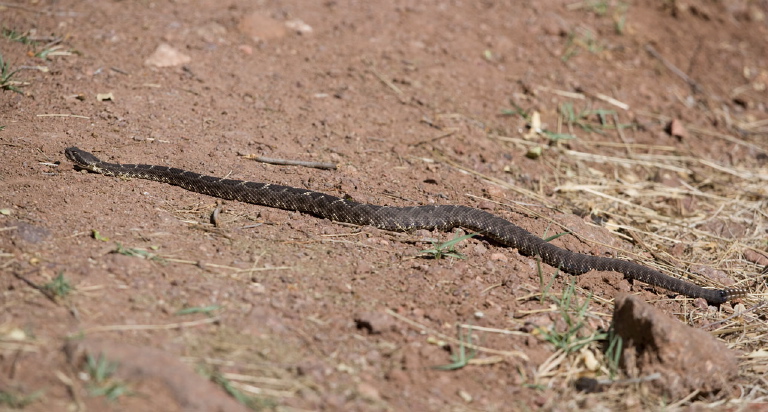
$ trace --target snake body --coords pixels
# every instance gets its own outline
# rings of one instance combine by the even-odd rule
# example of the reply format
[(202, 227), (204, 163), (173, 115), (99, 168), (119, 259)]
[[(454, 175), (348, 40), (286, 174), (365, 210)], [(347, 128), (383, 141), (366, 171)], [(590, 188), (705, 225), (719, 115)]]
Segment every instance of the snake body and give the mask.
[(152, 180), (178, 186), (191, 191), (216, 197), (287, 210), (304, 212), (322, 218), (363, 226), (367, 225), (389, 231), (408, 231), (416, 229), (437, 229), (445, 231), (460, 227), (477, 232), (501, 244), (515, 248), (523, 255), (540, 257), (543, 262), (570, 274), (579, 275), (592, 270), (619, 272), (630, 278), (693, 298), (703, 298), (712, 304), (719, 304), (747, 294), (742, 288), (722, 289), (708, 289), (684, 280), (678, 279), (630, 261), (582, 254), (560, 248), (502, 218), (482, 210), (460, 205), (436, 205), (397, 207), (364, 204), (315, 191), (280, 185), (220, 178), (200, 174), (171, 167), (140, 164), (119, 164), (104, 162), (92, 154), (75, 147), (65, 149), (66, 155), (77, 167), (104, 175)]

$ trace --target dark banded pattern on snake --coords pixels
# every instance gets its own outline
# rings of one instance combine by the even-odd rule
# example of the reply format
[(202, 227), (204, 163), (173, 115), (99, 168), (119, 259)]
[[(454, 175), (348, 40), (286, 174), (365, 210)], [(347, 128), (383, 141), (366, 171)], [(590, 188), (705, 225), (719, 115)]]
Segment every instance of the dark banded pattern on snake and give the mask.
[(460, 205), (439, 205), (400, 207), (383, 206), (359, 203), (319, 192), (281, 185), (218, 178), (170, 167), (139, 164), (118, 164), (103, 162), (90, 153), (74, 147), (65, 149), (66, 157), (80, 168), (110, 176), (153, 180), (181, 187), (187, 190), (220, 198), (287, 210), (305, 212), (321, 218), (363, 226), (367, 225), (389, 231), (406, 231), (418, 229), (435, 229), (446, 231), (459, 227), (477, 232), (501, 244), (515, 248), (522, 254), (528, 256), (539, 256), (543, 262), (570, 274), (579, 275), (592, 270), (620, 272), (628, 278), (633, 279), (693, 298), (701, 297), (713, 305), (746, 295), (746, 290), (740, 288), (726, 289), (707, 289), (687, 281), (671, 277), (660, 272), (633, 262), (572, 252), (554, 245), (502, 218), (482, 210)]

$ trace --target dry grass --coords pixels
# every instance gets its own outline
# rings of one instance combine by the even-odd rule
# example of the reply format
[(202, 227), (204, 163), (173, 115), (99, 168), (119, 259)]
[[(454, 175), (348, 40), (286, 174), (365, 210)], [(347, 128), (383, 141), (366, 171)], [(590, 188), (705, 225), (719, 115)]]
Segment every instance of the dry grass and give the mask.
[[(567, 149), (560, 143), (550, 144), (539, 160), (557, 173), (540, 177), (539, 187), (549, 188), (554, 197), (542, 196), (541, 192), (511, 184), (499, 178), (485, 175), (442, 153), (437, 153), (441, 161), (510, 191), (524, 200), (514, 202), (504, 199), (486, 199), (557, 224), (536, 211), (542, 206), (560, 211), (581, 210), (604, 219), (605, 227), (635, 244), (637, 250), (618, 250), (618, 254), (645, 264), (670, 275), (687, 279), (702, 285), (718, 288), (729, 286), (703, 274), (719, 272), (739, 286), (748, 288), (752, 293), (738, 304), (722, 306), (719, 310), (702, 311), (687, 303), (677, 317), (688, 324), (707, 330), (739, 355), (740, 378), (736, 384), (740, 389), (740, 397), (733, 399), (701, 399), (696, 391), (670, 405), (660, 398), (650, 397), (637, 385), (615, 385), (602, 394), (586, 395), (573, 392), (566, 384), (586, 372), (596, 375), (608, 375), (609, 365), (597, 341), (576, 354), (558, 350), (540, 366), (532, 382), (543, 387), (558, 388), (576, 405), (587, 396), (609, 408), (626, 407), (635, 402), (647, 407), (681, 407), (695, 401), (711, 407), (736, 406), (768, 400), (765, 373), (768, 369), (768, 325), (765, 321), (766, 272), (760, 262), (747, 260), (744, 252), (766, 249), (768, 173), (737, 164), (724, 164), (714, 158), (704, 157), (694, 151), (668, 146), (634, 144), (621, 129), (614, 128), (615, 137), (584, 132), (579, 135), (578, 150)], [(765, 133), (765, 122), (738, 123), (739, 130), (750, 129), (752, 141), (686, 124), (690, 134), (712, 137), (722, 144), (735, 145), (766, 155), (768, 148), (755, 137)], [(504, 142), (520, 150), (546, 144), (545, 138), (503, 136), (491, 133), (488, 138)], [(672, 119), (647, 113), (643, 120), (662, 126)], [(594, 304), (587, 315), (610, 323), (610, 314), (601, 313)], [(584, 96), (565, 95), (551, 91), (566, 99), (584, 99)], [(591, 371), (586, 368), (587, 357), (593, 363)], [(663, 184), (665, 178), (673, 180), (676, 184)], [(512, 332), (499, 327), (498, 333)], [(579, 237), (592, 245), (597, 242)]]

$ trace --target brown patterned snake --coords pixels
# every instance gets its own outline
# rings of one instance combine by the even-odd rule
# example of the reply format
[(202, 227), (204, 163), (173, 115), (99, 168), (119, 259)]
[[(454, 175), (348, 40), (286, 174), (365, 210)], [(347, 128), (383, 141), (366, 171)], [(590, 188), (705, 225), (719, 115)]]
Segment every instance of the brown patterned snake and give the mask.
[(190, 191), (230, 200), (234, 200), (281, 209), (308, 213), (321, 218), (363, 226), (368, 225), (385, 230), (406, 231), (417, 229), (437, 229), (445, 231), (460, 227), (477, 232), (501, 244), (515, 248), (523, 255), (540, 257), (543, 262), (573, 275), (580, 275), (591, 270), (620, 272), (628, 278), (634, 279), (694, 298), (700, 297), (712, 304), (719, 304), (747, 294), (746, 290), (741, 288), (725, 289), (707, 289), (687, 281), (675, 278), (633, 262), (572, 252), (555, 246), (502, 218), (481, 210), (461, 205), (438, 205), (403, 207), (395, 207), (363, 204), (319, 192), (286, 186), (218, 178), (170, 167), (139, 164), (118, 164), (103, 162), (90, 153), (74, 147), (65, 149), (66, 156), (80, 168), (105, 175), (153, 180), (179, 186)]

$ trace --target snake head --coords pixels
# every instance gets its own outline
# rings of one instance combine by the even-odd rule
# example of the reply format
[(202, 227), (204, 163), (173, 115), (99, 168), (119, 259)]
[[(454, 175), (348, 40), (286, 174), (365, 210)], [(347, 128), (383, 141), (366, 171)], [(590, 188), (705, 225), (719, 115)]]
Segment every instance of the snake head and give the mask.
[(86, 152), (76, 147), (70, 147), (65, 150), (65, 154), (68, 159), (74, 163), (79, 167), (91, 170), (94, 165), (100, 163), (100, 160), (89, 152)]

